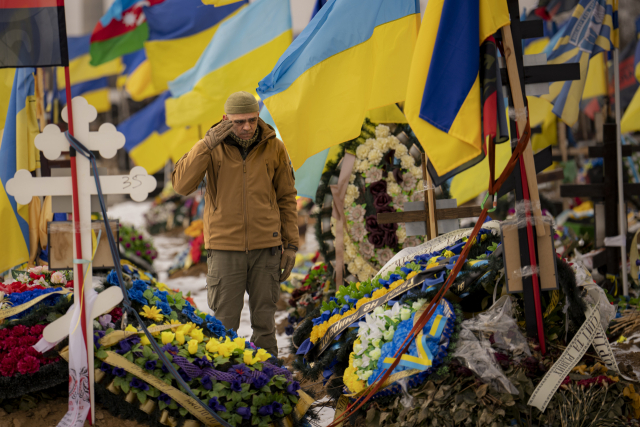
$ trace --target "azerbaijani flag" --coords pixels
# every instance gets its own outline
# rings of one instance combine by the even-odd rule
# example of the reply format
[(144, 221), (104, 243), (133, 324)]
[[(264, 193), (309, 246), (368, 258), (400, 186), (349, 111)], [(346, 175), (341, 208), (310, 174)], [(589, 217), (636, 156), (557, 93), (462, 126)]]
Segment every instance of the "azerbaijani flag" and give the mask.
[[(142, 5), (141, 0), (116, 0), (96, 25), (91, 36), (91, 64), (96, 66), (123, 55), (134, 52), (143, 48), (143, 42), (149, 38), (149, 31)], [(164, 0), (156, 0), (145, 3), (156, 4)]]
[(482, 133), (482, 100), (480, 76), (480, 45), (501, 28), (510, 23), (506, 0), (481, 0), (477, 1), (455, 0), (429, 0), (425, 13), (412, 62), (404, 112), (413, 131), (423, 147), (438, 176), (442, 176), (482, 155), (483, 138)]
[(68, 65), (65, 18), (64, 9), (64, 0), (0, 0), (0, 68), (63, 66)]
[(257, 91), (278, 127), (295, 169), (300, 168), (307, 158), (327, 148), (355, 138), (359, 135), (367, 111), (403, 101), (407, 93), (408, 65), (413, 54), (419, 26), (420, 15), (419, 0), (329, 0), (320, 10), (279, 59), (274, 69), (259, 84)]

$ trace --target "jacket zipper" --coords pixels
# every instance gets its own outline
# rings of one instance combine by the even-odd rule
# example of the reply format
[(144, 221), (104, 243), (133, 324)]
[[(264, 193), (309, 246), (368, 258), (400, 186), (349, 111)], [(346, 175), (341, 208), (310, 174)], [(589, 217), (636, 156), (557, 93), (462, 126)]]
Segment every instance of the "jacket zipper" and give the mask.
[(246, 184), (246, 161), (247, 160), (243, 159), (243, 199), (244, 217), (245, 239), (245, 250), (248, 254), (248, 229), (247, 208), (247, 198), (246, 191), (247, 191)]

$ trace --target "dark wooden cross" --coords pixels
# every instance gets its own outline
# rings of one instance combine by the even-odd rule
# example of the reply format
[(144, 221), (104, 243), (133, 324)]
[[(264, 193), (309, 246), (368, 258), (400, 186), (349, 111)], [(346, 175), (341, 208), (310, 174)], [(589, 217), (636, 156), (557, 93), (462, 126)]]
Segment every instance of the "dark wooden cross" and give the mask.
[[(617, 153), (616, 149), (617, 139), (615, 123), (603, 124), (603, 144), (588, 147), (588, 155), (592, 158), (603, 158), (604, 178), (602, 183), (561, 185), (561, 197), (571, 197), (590, 198), (595, 202), (594, 207), (596, 235), (596, 247), (604, 247), (600, 231), (604, 228), (604, 237), (616, 237), (619, 233), (618, 208)], [(615, 247), (607, 247), (604, 251), (593, 257), (593, 268), (606, 266), (606, 274), (618, 275), (621, 255), (619, 248)], [(640, 196), (640, 184), (624, 183), (623, 190), (625, 199), (634, 196)], [(640, 146), (624, 145), (622, 149), (622, 157), (629, 157), (635, 152), (640, 152)]]
[(422, 152), (422, 162), (423, 182), (425, 187), (424, 210), (387, 213), (377, 213), (377, 220), (379, 224), (420, 222), (424, 220), (426, 229), (427, 241), (438, 236), (437, 220), (448, 220), (479, 216), (482, 210), (479, 206), (474, 206), (440, 209), (436, 209), (434, 190), (431, 179), (426, 169), (426, 156)]

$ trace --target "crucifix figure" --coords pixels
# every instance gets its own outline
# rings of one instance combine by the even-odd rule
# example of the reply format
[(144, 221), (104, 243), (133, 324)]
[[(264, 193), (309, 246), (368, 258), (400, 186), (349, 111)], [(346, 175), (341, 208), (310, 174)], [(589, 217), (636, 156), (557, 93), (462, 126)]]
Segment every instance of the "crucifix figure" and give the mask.
[[(92, 269), (88, 261), (92, 259), (91, 215), (91, 195), (97, 195), (96, 183), (90, 173), (90, 160), (82, 156), (77, 156), (78, 196), (79, 214), (81, 235), (82, 259), (74, 259), (75, 266), (84, 265), (83, 284), (74, 273), (74, 300), (76, 304), (81, 301), (88, 301), (92, 287)], [(89, 132), (89, 124), (97, 118), (97, 110), (81, 97), (75, 97), (72, 101), (75, 137), (91, 151), (99, 151), (104, 158), (111, 158), (124, 146), (125, 138), (112, 124), (105, 123), (95, 132)], [(7, 183), (6, 188), (8, 193), (15, 197), (17, 202), (27, 204), (33, 196), (72, 196), (72, 177), (42, 177), (34, 178), (27, 170), (19, 170)], [(114, 287), (104, 292), (97, 298), (94, 311), (83, 315), (82, 332), (86, 348), (91, 412), (90, 422), (95, 422), (93, 331), (93, 319), (110, 310), (122, 300), (123, 296), (120, 288)], [(145, 200), (156, 187), (157, 183), (155, 178), (147, 173), (143, 167), (134, 167), (129, 175), (100, 177), (101, 186), (104, 194), (129, 194), (132, 199), (139, 202)], [(50, 160), (56, 160), (63, 151), (69, 151), (70, 147), (66, 137), (56, 125), (49, 124), (35, 140), (35, 145)], [(47, 326), (43, 334), (49, 342), (55, 342), (65, 337), (69, 332), (71, 316), (66, 315)], [(62, 110), (62, 119), (69, 123), (67, 106)], [(73, 253), (76, 254), (76, 240), (72, 238), (74, 247)]]
[[(422, 159), (422, 164), (423, 182), (425, 187), (424, 208), (415, 210), (406, 210), (412, 208), (411, 203), (405, 203), (405, 212), (377, 213), (377, 220), (379, 224), (396, 223), (407, 223), (407, 235), (426, 235), (428, 241), (438, 236), (439, 232), (438, 227), (438, 222), (443, 226), (447, 227), (447, 232), (457, 229), (457, 219), (478, 216), (482, 211), (481, 207), (477, 206), (461, 207), (456, 207), (455, 199), (449, 200), (437, 200), (447, 204), (452, 203), (453, 206), (442, 208), (438, 208), (435, 198), (433, 185), (431, 179), (426, 169), (426, 157), (424, 153), (421, 153)], [(414, 230), (410, 227), (411, 223), (418, 223)], [(454, 224), (443, 223), (442, 221), (450, 221), (454, 221)], [(422, 202), (414, 202), (418, 206)], [(422, 228), (422, 222), (424, 222), (424, 228)]]

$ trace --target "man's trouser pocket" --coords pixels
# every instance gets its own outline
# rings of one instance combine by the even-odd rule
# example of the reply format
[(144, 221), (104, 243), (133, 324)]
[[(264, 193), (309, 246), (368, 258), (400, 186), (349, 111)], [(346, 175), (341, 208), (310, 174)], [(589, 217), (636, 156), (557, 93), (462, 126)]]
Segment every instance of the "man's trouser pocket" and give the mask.
[(214, 277), (207, 275), (206, 280), (207, 292), (207, 296), (208, 306), (215, 312), (218, 308), (220, 288), (220, 277)]

